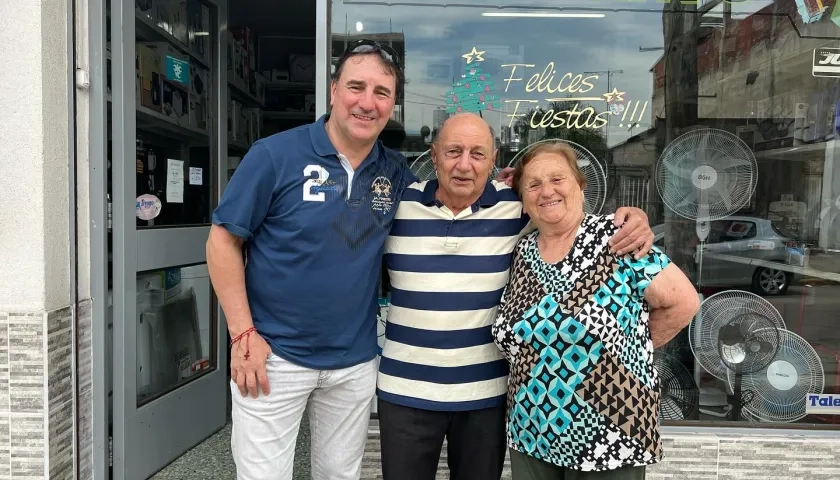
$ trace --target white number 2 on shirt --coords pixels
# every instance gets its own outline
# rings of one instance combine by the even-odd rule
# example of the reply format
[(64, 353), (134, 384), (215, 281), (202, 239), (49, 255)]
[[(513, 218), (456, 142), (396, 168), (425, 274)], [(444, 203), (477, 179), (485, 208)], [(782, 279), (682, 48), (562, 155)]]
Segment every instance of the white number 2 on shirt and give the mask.
[(319, 165), (307, 165), (304, 170), (304, 177), (310, 177), (314, 172), (317, 176), (315, 177), (307, 179), (303, 186), (303, 201), (312, 201), (325, 202), (325, 192), (319, 192), (313, 193), (312, 188), (319, 186), (324, 185), (329, 176), (328, 171), (323, 167)]

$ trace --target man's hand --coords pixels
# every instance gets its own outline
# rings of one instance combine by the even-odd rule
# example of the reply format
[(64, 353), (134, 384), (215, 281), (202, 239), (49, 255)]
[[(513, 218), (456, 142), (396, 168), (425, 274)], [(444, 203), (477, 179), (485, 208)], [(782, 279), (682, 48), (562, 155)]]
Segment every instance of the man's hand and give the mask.
[[(271, 353), (271, 350), (267, 343), (255, 330), (254, 331), (242, 338), (231, 347), (231, 378), (237, 385), (243, 397), (249, 394), (254, 398), (259, 397), (259, 388), (265, 396), (269, 394), (269, 386), (266, 369), (266, 361)], [(246, 360), (246, 353), (249, 354)]]
[(496, 181), (502, 182), (506, 184), (507, 186), (511, 187), (513, 180), (513, 174), (515, 170), (513, 167), (505, 167), (499, 171), (496, 176)]
[(616, 211), (614, 224), (620, 228), (619, 230), (610, 241), (611, 250), (618, 255), (622, 255), (633, 252), (635, 259), (639, 259), (647, 255), (653, 244), (654, 240), (654, 235), (649, 225), (647, 215), (640, 209), (633, 207), (621, 207)]

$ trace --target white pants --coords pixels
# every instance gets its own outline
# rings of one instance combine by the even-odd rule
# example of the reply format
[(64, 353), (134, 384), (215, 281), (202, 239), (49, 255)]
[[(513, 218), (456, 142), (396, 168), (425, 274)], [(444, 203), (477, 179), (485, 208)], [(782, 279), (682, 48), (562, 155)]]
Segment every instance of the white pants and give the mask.
[(260, 392), (259, 398), (243, 397), (235, 383), (231, 382), (232, 398), (232, 433), (231, 446), (239, 480), (292, 480), (296, 439), (304, 410), (308, 404), (311, 432), (311, 449), (312, 479), (317, 480), (359, 480), (361, 473), (361, 464), (366, 443), (372, 399), (375, 393), (377, 369), (376, 360), (346, 369), (327, 371), (313, 370), (298, 366), (272, 354), (266, 363), (270, 392), (268, 397)]

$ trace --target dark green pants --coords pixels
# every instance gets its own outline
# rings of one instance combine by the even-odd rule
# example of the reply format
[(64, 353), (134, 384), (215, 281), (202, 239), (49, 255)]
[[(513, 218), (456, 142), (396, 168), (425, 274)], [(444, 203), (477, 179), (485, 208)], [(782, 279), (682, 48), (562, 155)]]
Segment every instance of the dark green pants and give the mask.
[(596, 472), (582, 472), (557, 466), (511, 449), (510, 453), (512, 480), (645, 480), (645, 467), (626, 467), (608, 471)]

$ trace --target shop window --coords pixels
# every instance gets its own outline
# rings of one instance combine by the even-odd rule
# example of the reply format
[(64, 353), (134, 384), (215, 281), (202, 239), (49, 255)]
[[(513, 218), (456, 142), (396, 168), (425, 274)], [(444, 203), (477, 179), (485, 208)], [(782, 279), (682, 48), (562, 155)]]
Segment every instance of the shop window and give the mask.
[[(764, 0), (683, 2), (604, 0), (463, 1), (444, 7), (444, 2), (394, 2), (331, 0), (331, 56), (334, 64), (350, 40), (368, 38), (391, 45), (402, 59), (408, 84), (395, 109), (394, 125), (406, 133), (399, 148), (418, 172), (436, 132), (449, 116), (462, 111), (480, 114), (494, 129), (499, 150), (497, 167), (507, 166), (525, 146), (544, 139), (559, 138), (586, 149), (597, 161), (598, 180), (587, 191), (606, 214), (625, 204), (646, 210), (660, 246), (694, 283), (704, 306), (690, 327), (656, 353), (663, 390), (662, 419), (665, 424), (756, 425), (831, 428), (840, 424), (840, 409), (833, 404), (840, 396), (840, 338), (834, 333), (840, 316), (840, 66), (840, 31), (835, 1)], [(736, 320), (730, 311), (763, 316), (761, 327), (775, 331), (773, 353), (745, 370), (719, 357), (720, 328)]]

